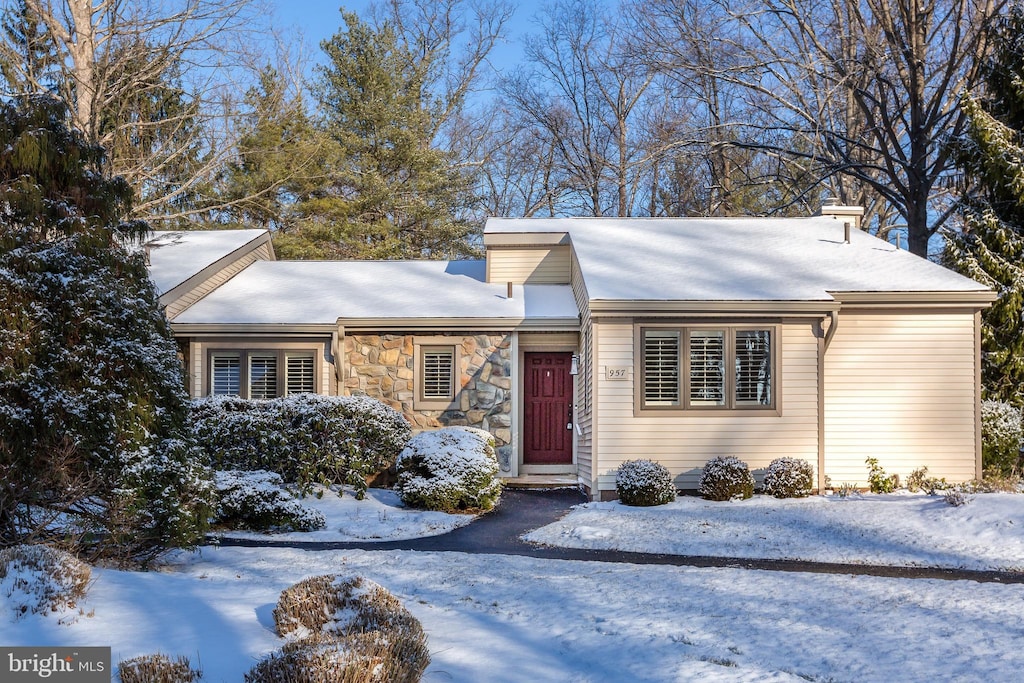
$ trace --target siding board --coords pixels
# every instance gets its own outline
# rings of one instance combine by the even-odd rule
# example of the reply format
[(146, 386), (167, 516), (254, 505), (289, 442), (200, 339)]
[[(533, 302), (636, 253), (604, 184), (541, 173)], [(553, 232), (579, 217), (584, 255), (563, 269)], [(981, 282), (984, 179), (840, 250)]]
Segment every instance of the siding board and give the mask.
[(875, 457), (886, 471), (904, 478), (912, 471), (926, 464), (930, 474), (958, 482), (974, 477), (975, 400), (973, 312), (878, 312), (843, 309), (832, 345), (826, 355), (826, 402), (825, 417), (826, 471), (835, 486), (845, 482), (867, 487), (865, 458)]
[(515, 249), (493, 248), (487, 249), (487, 278), (489, 282), (511, 282), (515, 284), (570, 284), (570, 254), (568, 245), (553, 247)]
[(817, 463), (818, 434), (817, 395), (817, 342), (810, 322), (780, 325), (779, 402), (781, 414), (759, 414), (755, 411), (737, 411), (732, 414), (703, 414), (699, 411), (639, 416), (634, 414), (634, 371), (628, 381), (605, 380), (605, 366), (634, 367), (633, 348), (634, 325), (627, 323), (603, 323), (599, 326), (597, 382), (599, 400), (597, 421), (601, 425), (598, 476), (601, 490), (614, 490), (615, 470), (627, 459), (649, 458), (664, 464), (673, 473), (676, 486), (682, 489), (696, 489), (703, 464), (716, 455), (734, 455), (746, 461), (757, 476), (776, 457), (793, 456)]

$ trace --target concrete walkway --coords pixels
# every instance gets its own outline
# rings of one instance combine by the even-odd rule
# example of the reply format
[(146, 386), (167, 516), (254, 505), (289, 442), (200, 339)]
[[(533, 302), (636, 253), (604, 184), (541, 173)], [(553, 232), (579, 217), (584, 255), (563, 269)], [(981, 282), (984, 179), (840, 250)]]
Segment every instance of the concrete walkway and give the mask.
[(1024, 584), (1024, 573), (912, 567), (877, 566), (793, 560), (735, 558), (638, 553), (608, 550), (589, 550), (533, 545), (518, 538), (529, 531), (546, 525), (564, 516), (572, 506), (588, 500), (576, 489), (532, 490), (506, 489), (497, 508), (471, 523), (443, 535), (399, 541), (377, 542), (303, 542), (223, 538), (218, 543), (225, 547), (285, 547), (312, 551), (335, 550), (406, 550), (430, 552), (454, 552), (524, 556), (546, 559), (701, 567), (721, 567), (796, 572), (874, 576), (899, 578), (957, 580), (1013, 584)]

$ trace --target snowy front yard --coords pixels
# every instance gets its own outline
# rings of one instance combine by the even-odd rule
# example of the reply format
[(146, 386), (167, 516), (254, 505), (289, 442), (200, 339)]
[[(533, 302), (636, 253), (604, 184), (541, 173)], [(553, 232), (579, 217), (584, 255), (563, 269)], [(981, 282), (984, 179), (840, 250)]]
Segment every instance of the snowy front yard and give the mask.
[(674, 503), (650, 508), (627, 507), (617, 502), (590, 503), (577, 507), (562, 520), (526, 535), (527, 541), (565, 547), (728, 557), (800, 559), (824, 562), (1024, 571), (1024, 495), (1003, 493), (976, 494), (968, 505), (949, 507), (940, 496), (909, 494), (835, 496), (780, 500), (761, 495), (744, 501), (713, 502), (694, 497), (679, 497)]
[[(188, 656), (210, 682), (238, 682), (260, 657), (282, 645), (273, 631), (272, 611), (281, 590), (303, 578), (322, 573), (360, 574), (379, 583), (397, 595), (427, 630), (432, 660), (423, 680), (445, 682), (788, 681), (849, 681), (1014, 680), (1023, 667), (1024, 585), (981, 584), (969, 581), (910, 580), (757, 571), (555, 561), (518, 557), (399, 551), (316, 551), (276, 549), (204, 548), (200, 554), (178, 553), (161, 571), (146, 573), (94, 570), (95, 581), (79, 615), (0, 617), (0, 643), (7, 645), (111, 645), (115, 660), (155, 651)], [(581, 506), (564, 520), (534, 535), (594, 547), (624, 547), (677, 552), (788, 558), (827, 545), (814, 559), (932, 563), (934, 557), (973, 566), (1020, 566), (1024, 497), (988, 494), (959, 509), (922, 496), (865, 496), (861, 499), (780, 501), (760, 497), (740, 503), (714, 503), (685, 498), (665, 507), (643, 510), (604, 503)], [(378, 526), (401, 520), (410, 534), (416, 515), (376, 498), (332, 504), (326, 532), (363, 520)], [(965, 561), (976, 550), (984, 559), (973, 565)], [(389, 536), (378, 527), (371, 535)]]

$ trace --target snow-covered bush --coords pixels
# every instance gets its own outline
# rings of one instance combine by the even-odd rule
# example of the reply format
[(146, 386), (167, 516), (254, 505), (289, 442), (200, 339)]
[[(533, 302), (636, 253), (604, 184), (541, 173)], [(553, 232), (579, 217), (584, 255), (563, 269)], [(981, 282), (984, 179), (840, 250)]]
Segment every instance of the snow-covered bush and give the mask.
[(280, 653), (275, 653), (258, 663), (245, 677), (246, 683), (277, 683), (281, 681), (300, 683), (370, 682), (383, 683), (415, 683), (430, 661), (425, 635), (419, 621), (408, 612), (396, 597), (379, 585), (361, 577), (345, 577), (326, 575), (309, 578), (283, 591), (273, 614), (278, 635), (291, 638)]
[(163, 654), (158, 653), (140, 656), (118, 662), (118, 672), (121, 683), (192, 683), (202, 677), (201, 671), (193, 669), (188, 658), (184, 656), (180, 656), (173, 660)]
[(399, 412), (377, 400), (366, 396), (345, 397), (301, 394), (264, 401), (248, 400), (231, 397), (213, 397), (195, 400), (192, 404), (192, 423), (194, 436), (205, 451), (212, 465), (218, 469), (265, 470), (277, 472), (289, 483), (295, 483), (305, 492), (313, 484), (347, 484), (356, 488), (356, 497), (362, 499), (365, 494), (367, 478), (391, 467), (410, 437), (409, 425)]
[(736, 499), (746, 499), (752, 497), (755, 485), (755, 481), (746, 463), (733, 456), (718, 456), (706, 462), (699, 481), (698, 492), (706, 499), (718, 501), (724, 501)]
[(15, 618), (27, 613), (45, 614), (74, 607), (78, 601), (85, 597), (91, 577), (91, 568), (68, 552), (43, 545), (19, 545), (0, 549), (0, 595), (14, 612)]
[(410, 507), (451, 512), (473, 510), (489, 510), (498, 502), (502, 485), (498, 475), (499, 467), (495, 451), (494, 437), (486, 431), (467, 427), (448, 427), (415, 435), (399, 456), (396, 489), (404, 503)]
[(215, 472), (214, 478), (218, 501), (213, 523), (215, 527), (261, 531), (309, 531), (324, 528), (326, 521), (322, 513), (302, 505), (286, 490), (281, 475), (263, 470), (249, 471), (232, 470)]
[(768, 466), (764, 479), (764, 493), (779, 498), (785, 498), (804, 497), (810, 495), (814, 486), (813, 466), (806, 460), (788, 457), (782, 457), (773, 460)]
[(994, 470), (1007, 474), (1019, 472), (1020, 452), (1022, 438), (1021, 410), (1009, 403), (992, 400), (984, 400), (981, 406), (983, 465), (986, 470)]
[(644, 459), (624, 461), (618, 469), (616, 475), (616, 492), (621, 503), (632, 506), (654, 506), (674, 502), (677, 493), (669, 470), (659, 463)]

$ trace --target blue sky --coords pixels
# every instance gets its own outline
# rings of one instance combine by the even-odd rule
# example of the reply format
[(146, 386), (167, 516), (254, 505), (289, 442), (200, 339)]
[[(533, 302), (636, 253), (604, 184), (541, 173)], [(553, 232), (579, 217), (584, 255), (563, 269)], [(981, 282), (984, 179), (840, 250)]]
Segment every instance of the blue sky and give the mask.
[[(275, 11), (276, 24), (281, 30), (296, 29), (302, 33), (310, 49), (310, 54), (316, 56), (320, 54), (319, 43), (337, 33), (342, 23), (340, 11), (341, 6), (366, 17), (369, 0), (349, 0), (343, 3), (336, 0), (272, 0)], [(492, 62), (500, 71), (507, 71), (514, 67), (521, 57), (520, 43), (523, 36), (536, 30), (531, 21), (543, 5), (543, 0), (520, 0), (516, 3), (516, 9), (507, 31), (507, 44), (495, 49)]]

